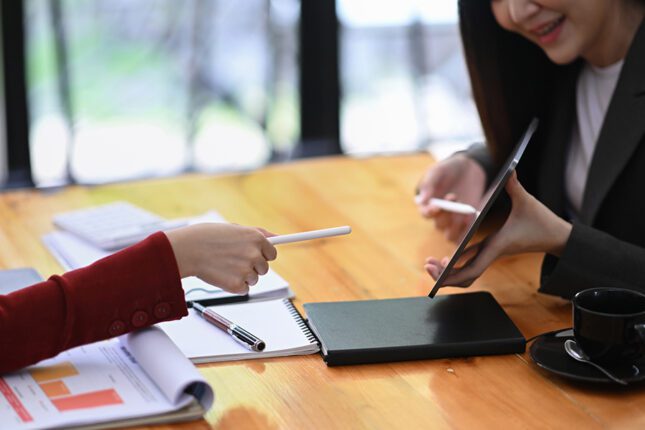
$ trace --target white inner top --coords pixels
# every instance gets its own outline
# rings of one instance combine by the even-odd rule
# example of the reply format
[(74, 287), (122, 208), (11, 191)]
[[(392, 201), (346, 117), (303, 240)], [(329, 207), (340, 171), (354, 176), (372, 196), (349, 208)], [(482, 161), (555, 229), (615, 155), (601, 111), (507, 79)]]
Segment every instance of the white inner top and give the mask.
[(615, 88), (623, 64), (622, 60), (609, 66), (601, 68), (586, 64), (581, 72), (577, 82), (576, 99), (577, 121), (573, 130), (571, 142), (568, 153), (565, 175), (565, 189), (569, 204), (576, 217), (579, 213), (582, 206), (584, 191), (589, 169), (599, 134), (607, 109)]

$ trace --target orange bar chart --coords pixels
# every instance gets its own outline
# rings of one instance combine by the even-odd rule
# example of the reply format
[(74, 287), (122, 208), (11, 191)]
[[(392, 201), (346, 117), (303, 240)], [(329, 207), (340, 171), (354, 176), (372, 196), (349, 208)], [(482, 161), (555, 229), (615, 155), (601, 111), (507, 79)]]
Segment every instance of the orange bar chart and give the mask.
[(114, 405), (123, 403), (122, 399), (114, 389), (107, 389), (77, 394), (73, 394), (63, 379), (79, 375), (78, 369), (70, 362), (64, 362), (52, 366), (31, 368), (29, 372), (32, 377), (52, 403), (60, 412)]
[(78, 371), (71, 362), (62, 362), (62, 363), (55, 365), (43, 367), (36, 367), (29, 370), (29, 372), (33, 379), (38, 383), (78, 375)]
[(123, 401), (114, 389), (108, 389), (104, 390), (96, 391), (76, 395), (51, 399), (51, 401), (60, 412), (74, 410), (91, 408), (118, 404), (122, 404)]
[(63, 396), (70, 395), (71, 393), (69, 389), (66, 385), (62, 380), (57, 380), (53, 381), (41, 383), (39, 385), (42, 390), (48, 398), (58, 397)]

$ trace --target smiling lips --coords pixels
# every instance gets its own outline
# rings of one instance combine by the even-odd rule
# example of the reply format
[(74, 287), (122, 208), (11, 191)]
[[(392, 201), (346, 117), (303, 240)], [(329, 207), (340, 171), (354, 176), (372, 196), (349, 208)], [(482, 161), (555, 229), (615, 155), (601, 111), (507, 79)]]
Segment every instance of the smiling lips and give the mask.
[(531, 31), (538, 39), (540, 43), (545, 44), (551, 43), (557, 39), (559, 35), (562, 28), (562, 25), (565, 20), (565, 16), (564, 15), (550, 22), (541, 25), (531, 30)]

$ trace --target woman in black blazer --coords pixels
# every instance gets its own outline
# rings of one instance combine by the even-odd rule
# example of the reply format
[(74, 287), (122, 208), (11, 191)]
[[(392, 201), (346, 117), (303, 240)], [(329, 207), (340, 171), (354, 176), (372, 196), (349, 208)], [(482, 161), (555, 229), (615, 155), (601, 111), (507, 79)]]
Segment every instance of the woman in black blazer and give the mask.
[[(418, 205), (422, 215), (434, 219), (437, 226), (451, 239), (458, 239), (468, 222), (463, 216), (450, 214), (428, 204), (431, 197), (454, 199), (475, 205), (479, 203), (486, 184), (533, 117), (541, 118), (539, 128), (507, 188), (513, 207), (503, 227), (488, 239), (468, 265), (452, 272), (445, 285), (468, 286), (499, 256), (528, 252), (545, 252), (539, 291), (569, 298), (582, 289), (598, 286), (613, 286), (645, 291), (645, 85), (645, 0), (460, 0), (460, 26), (475, 99), (488, 145), (474, 146), (430, 168), (419, 185)], [(429, 257), (424, 268), (436, 279), (446, 262)]]

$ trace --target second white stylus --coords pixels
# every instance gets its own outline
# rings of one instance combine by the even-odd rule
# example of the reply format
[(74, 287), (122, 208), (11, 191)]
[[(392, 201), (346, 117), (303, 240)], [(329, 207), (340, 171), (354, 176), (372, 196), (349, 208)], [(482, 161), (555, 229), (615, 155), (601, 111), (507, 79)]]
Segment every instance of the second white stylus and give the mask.
[[(470, 205), (463, 203), (441, 199), (435, 198), (431, 198), (429, 201), (430, 204), (435, 206), (445, 211), (461, 214), (476, 214), (478, 213), (477, 209)], [(415, 200), (418, 204), (418, 198), (415, 198)]]
[(275, 236), (267, 238), (270, 243), (275, 245), (310, 240), (341, 235), (345, 235), (351, 233), (351, 226), (341, 226), (332, 228), (309, 231), (297, 233)]
[(432, 198), (430, 200), (430, 204), (434, 205), (444, 210), (451, 212), (463, 214), (477, 214), (477, 209), (472, 206), (468, 204), (452, 201), (442, 199)]

